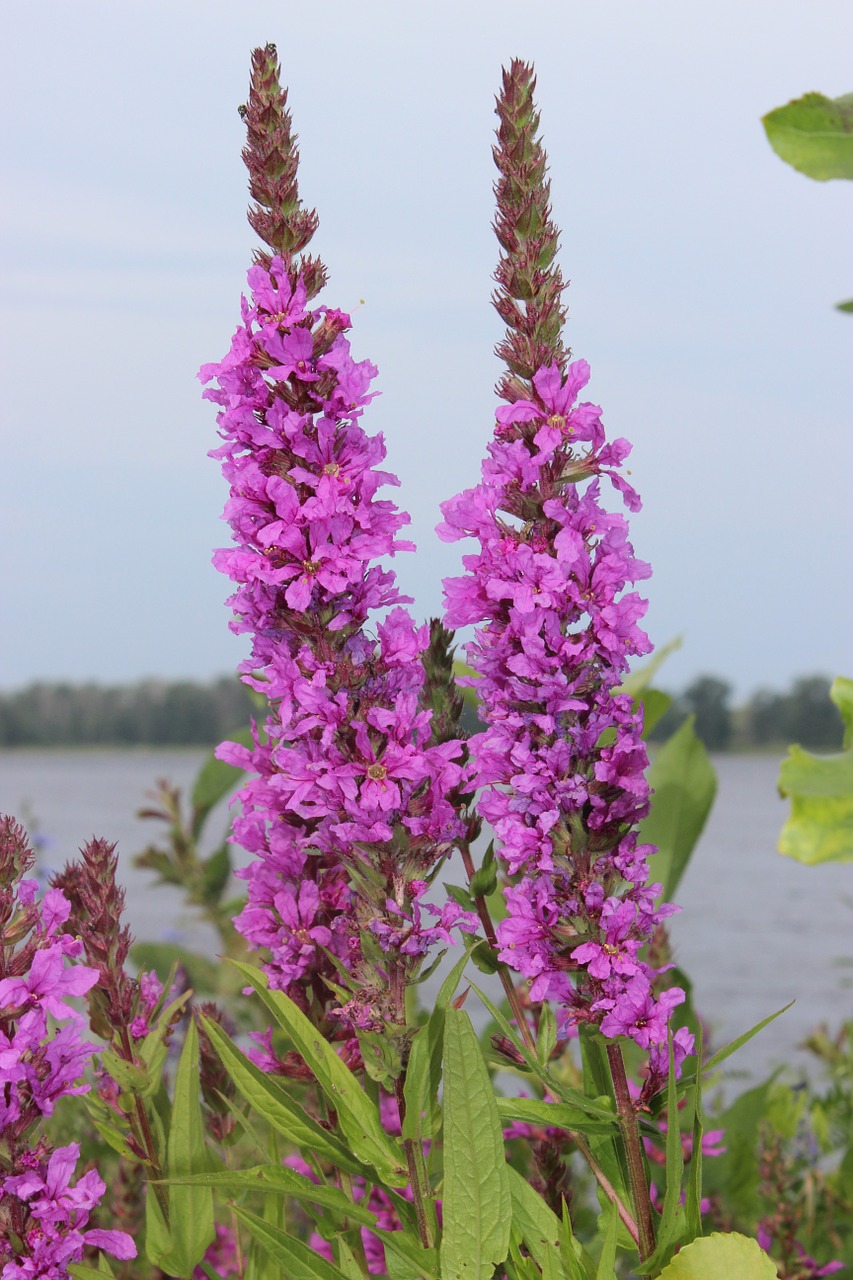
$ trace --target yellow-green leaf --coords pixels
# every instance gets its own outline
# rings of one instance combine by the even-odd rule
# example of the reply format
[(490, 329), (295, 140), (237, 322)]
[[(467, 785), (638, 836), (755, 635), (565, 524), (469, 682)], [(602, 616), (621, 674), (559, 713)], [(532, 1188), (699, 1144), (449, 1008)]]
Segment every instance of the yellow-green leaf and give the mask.
[(800, 172), (816, 180), (853, 179), (853, 93), (832, 100), (819, 93), (812, 92), (768, 113), (762, 120), (770, 144), (781, 158)]
[(853, 860), (853, 680), (839, 677), (831, 686), (830, 696), (840, 710), (845, 726), (844, 751), (830, 755), (818, 756), (793, 745), (780, 769), (779, 792), (791, 799), (791, 815), (781, 831), (778, 846), (780, 852), (810, 866), (824, 862)]
[(776, 1266), (772, 1260), (760, 1247), (756, 1241), (737, 1233), (715, 1233), (698, 1239), (683, 1248), (660, 1273), (659, 1280), (777, 1280)]

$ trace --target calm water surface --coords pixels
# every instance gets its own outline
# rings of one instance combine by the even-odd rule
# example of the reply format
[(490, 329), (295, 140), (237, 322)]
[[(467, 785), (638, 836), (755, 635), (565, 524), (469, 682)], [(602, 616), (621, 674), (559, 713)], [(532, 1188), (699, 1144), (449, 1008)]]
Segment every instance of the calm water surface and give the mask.
[[(760, 756), (721, 756), (713, 760), (719, 774), (719, 797), (677, 897), (683, 910), (670, 924), (678, 962), (693, 978), (696, 1003), (710, 1026), (718, 1047), (794, 998), (797, 1004), (754, 1040), (733, 1060), (741, 1070), (757, 1073), (786, 1060), (801, 1069), (809, 1059), (794, 1048), (815, 1024), (853, 1016), (853, 864), (805, 868), (775, 853), (775, 842), (787, 809), (776, 793), (777, 759)], [(132, 855), (159, 835), (158, 824), (135, 817), (158, 778), (165, 777), (186, 792), (206, 752), (193, 750), (105, 751), (0, 751), (0, 810), (21, 816), (45, 838), (44, 864), (56, 870), (93, 834), (118, 842), (127, 899), (128, 924), (139, 939), (179, 938), (200, 949), (214, 949), (214, 936), (183, 908), (179, 891), (152, 886), (150, 874), (132, 868)], [(225, 807), (210, 820), (212, 842), (221, 837), (227, 822)]]

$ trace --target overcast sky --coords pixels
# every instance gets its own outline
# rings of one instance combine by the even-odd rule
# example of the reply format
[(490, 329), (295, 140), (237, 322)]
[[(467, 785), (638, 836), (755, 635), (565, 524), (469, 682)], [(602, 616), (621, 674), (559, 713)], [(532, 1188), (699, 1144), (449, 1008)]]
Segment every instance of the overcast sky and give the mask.
[(493, 108), (502, 64), (517, 56), (534, 61), (570, 310), (569, 343), (593, 366), (589, 396), (602, 405), (608, 432), (634, 441), (633, 478), (646, 504), (632, 525), (636, 552), (653, 563), (648, 624), (655, 643), (685, 637), (661, 681), (676, 688), (706, 670), (730, 678), (740, 694), (811, 671), (853, 674), (853, 463), (850, 360), (853, 320), (832, 307), (853, 293), (853, 183), (813, 183), (783, 164), (767, 146), (759, 116), (810, 89), (836, 96), (853, 90), (853, 22), (849, 0), (798, 0), (473, 2), (324, 0), (324, 4), (45, 0), (4, 4), (0, 80), (3, 114), (0, 308), (3, 322), (0, 687), (10, 690), (36, 678), (117, 681), (154, 675), (205, 678), (233, 669), (244, 650), (227, 629), (227, 582), (210, 567), (211, 549), (227, 541), (224, 482), (206, 452), (216, 444), (214, 407), (201, 400), (195, 371), (227, 350), (252, 249), (238, 104), (245, 100), (251, 47), (276, 41), (301, 147), (300, 192), (321, 218), (314, 244), (331, 272), (325, 302), (354, 310), (353, 351), (378, 363), (382, 393), (365, 416), (365, 427), (383, 431), (420, 552), (395, 562), (422, 615), (440, 609), (440, 578), (456, 571), (460, 550), (434, 538), (439, 502), (476, 482), (493, 415), (499, 321), (490, 308)]

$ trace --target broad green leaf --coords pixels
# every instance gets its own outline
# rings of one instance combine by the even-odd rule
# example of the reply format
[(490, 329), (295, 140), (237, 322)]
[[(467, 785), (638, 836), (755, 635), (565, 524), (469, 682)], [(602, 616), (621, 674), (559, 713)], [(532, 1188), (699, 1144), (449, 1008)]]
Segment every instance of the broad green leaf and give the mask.
[(345, 1172), (363, 1173), (363, 1166), (348, 1150), (335, 1135), (318, 1124), (299, 1103), (295, 1102), (273, 1078), (254, 1065), (234, 1044), (218, 1024), (210, 1019), (201, 1020), (225, 1068), (238, 1090), (249, 1103), (253, 1112), (263, 1117), (275, 1130), (294, 1144), (307, 1157), (314, 1155), (330, 1161)]
[(836, 304), (836, 309), (844, 313), (853, 313), (853, 298), (840, 303)]
[(639, 699), (643, 709), (643, 737), (647, 739), (651, 732), (673, 704), (673, 700), (670, 695), (660, 690), (650, 688), (642, 693)]
[(650, 880), (662, 882), (664, 901), (672, 899), (704, 826), (716, 793), (716, 777), (706, 750), (694, 732), (693, 717), (689, 717), (655, 755), (648, 772), (648, 780), (654, 792), (651, 809), (639, 828), (640, 840), (656, 846), (659, 851), (650, 858)]
[(113, 1272), (108, 1266), (106, 1270), (99, 1268), (93, 1268), (87, 1265), (80, 1263), (73, 1263), (69, 1265), (69, 1274), (76, 1280), (104, 1280), (105, 1276), (114, 1276)]
[(682, 1248), (660, 1274), (659, 1280), (777, 1280), (777, 1270), (774, 1262), (760, 1247), (756, 1241), (740, 1234), (715, 1232)]
[(817, 92), (813, 92), (769, 112), (762, 120), (770, 144), (782, 159), (800, 172), (816, 180), (853, 179), (853, 93), (832, 100)]
[(839, 677), (831, 687), (830, 696), (840, 710), (845, 726), (843, 752), (819, 757), (795, 745), (781, 766), (778, 786), (781, 795), (791, 797), (791, 816), (781, 831), (778, 848), (780, 852), (808, 865), (832, 861), (853, 861), (853, 680)]
[(450, 1007), (445, 1012), (444, 1049), (444, 1148), (443, 1227), (441, 1246), (441, 1280), (491, 1280), (495, 1267), (506, 1259), (510, 1241), (511, 1202), (502, 1131), (493, 1086), (468, 1014)]
[(239, 1207), (234, 1207), (233, 1211), (266, 1252), (281, 1266), (281, 1273), (289, 1280), (347, 1280), (344, 1273), (301, 1240), (250, 1212)]
[[(200, 1099), (200, 1078), (197, 1028), (194, 1019), (190, 1019), (177, 1071), (168, 1141), (168, 1175), (176, 1178), (205, 1172), (208, 1166)], [(213, 1198), (212, 1189), (202, 1186), (175, 1185), (169, 1187), (169, 1226), (172, 1245), (169, 1262), (178, 1276), (189, 1276), (215, 1237)]]
[(286, 1031), (294, 1046), (313, 1072), (335, 1111), (341, 1128), (355, 1156), (375, 1169), (381, 1181), (393, 1186), (403, 1185), (409, 1179), (400, 1145), (385, 1133), (377, 1107), (362, 1088), (356, 1077), (346, 1066), (330, 1044), (326, 1042), (302, 1011), (283, 992), (270, 990), (266, 976), (260, 970), (242, 962), (232, 961), (236, 968), (250, 984), (280, 1027)]

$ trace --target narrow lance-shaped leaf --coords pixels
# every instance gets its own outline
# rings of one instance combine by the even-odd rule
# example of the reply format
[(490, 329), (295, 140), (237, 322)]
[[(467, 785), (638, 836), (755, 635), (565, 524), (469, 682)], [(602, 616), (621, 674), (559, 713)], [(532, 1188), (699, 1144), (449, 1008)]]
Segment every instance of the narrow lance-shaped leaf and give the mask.
[(335, 1135), (321, 1126), (305, 1111), (304, 1107), (296, 1103), (275, 1080), (255, 1066), (234, 1044), (218, 1024), (210, 1019), (203, 1019), (203, 1024), (225, 1068), (239, 1091), (250, 1104), (254, 1113), (261, 1116), (279, 1133), (300, 1149), (304, 1155), (314, 1154), (330, 1161), (343, 1171), (350, 1173), (363, 1173), (363, 1164), (353, 1157)]
[(491, 1280), (495, 1267), (506, 1258), (510, 1239), (511, 1203), (502, 1132), (493, 1087), (477, 1038), (467, 1013), (451, 1008), (446, 1009), (444, 1035), (444, 1161), (443, 1228), (440, 1253), (442, 1280)]
[(250, 965), (233, 961), (236, 968), (251, 985), (275, 1020), (285, 1031), (313, 1073), (337, 1114), (340, 1125), (356, 1157), (376, 1170), (380, 1180), (394, 1186), (402, 1185), (407, 1178), (405, 1161), (398, 1144), (385, 1133), (377, 1108), (364, 1091), (356, 1078), (298, 1007), (283, 992), (270, 990), (266, 975)]
[[(168, 1142), (168, 1170), (170, 1178), (197, 1174), (206, 1171), (208, 1163), (200, 1101), (198, 1037), (194, 1019), (190, 1019), (177, 1073)], [(170, 1263), (179, 1276), (190, 1275), (215, 1237), (212, 1188), (202, 1186), (174, 1185), (169, 1187), (169, 1223), (172, 1247)]]

